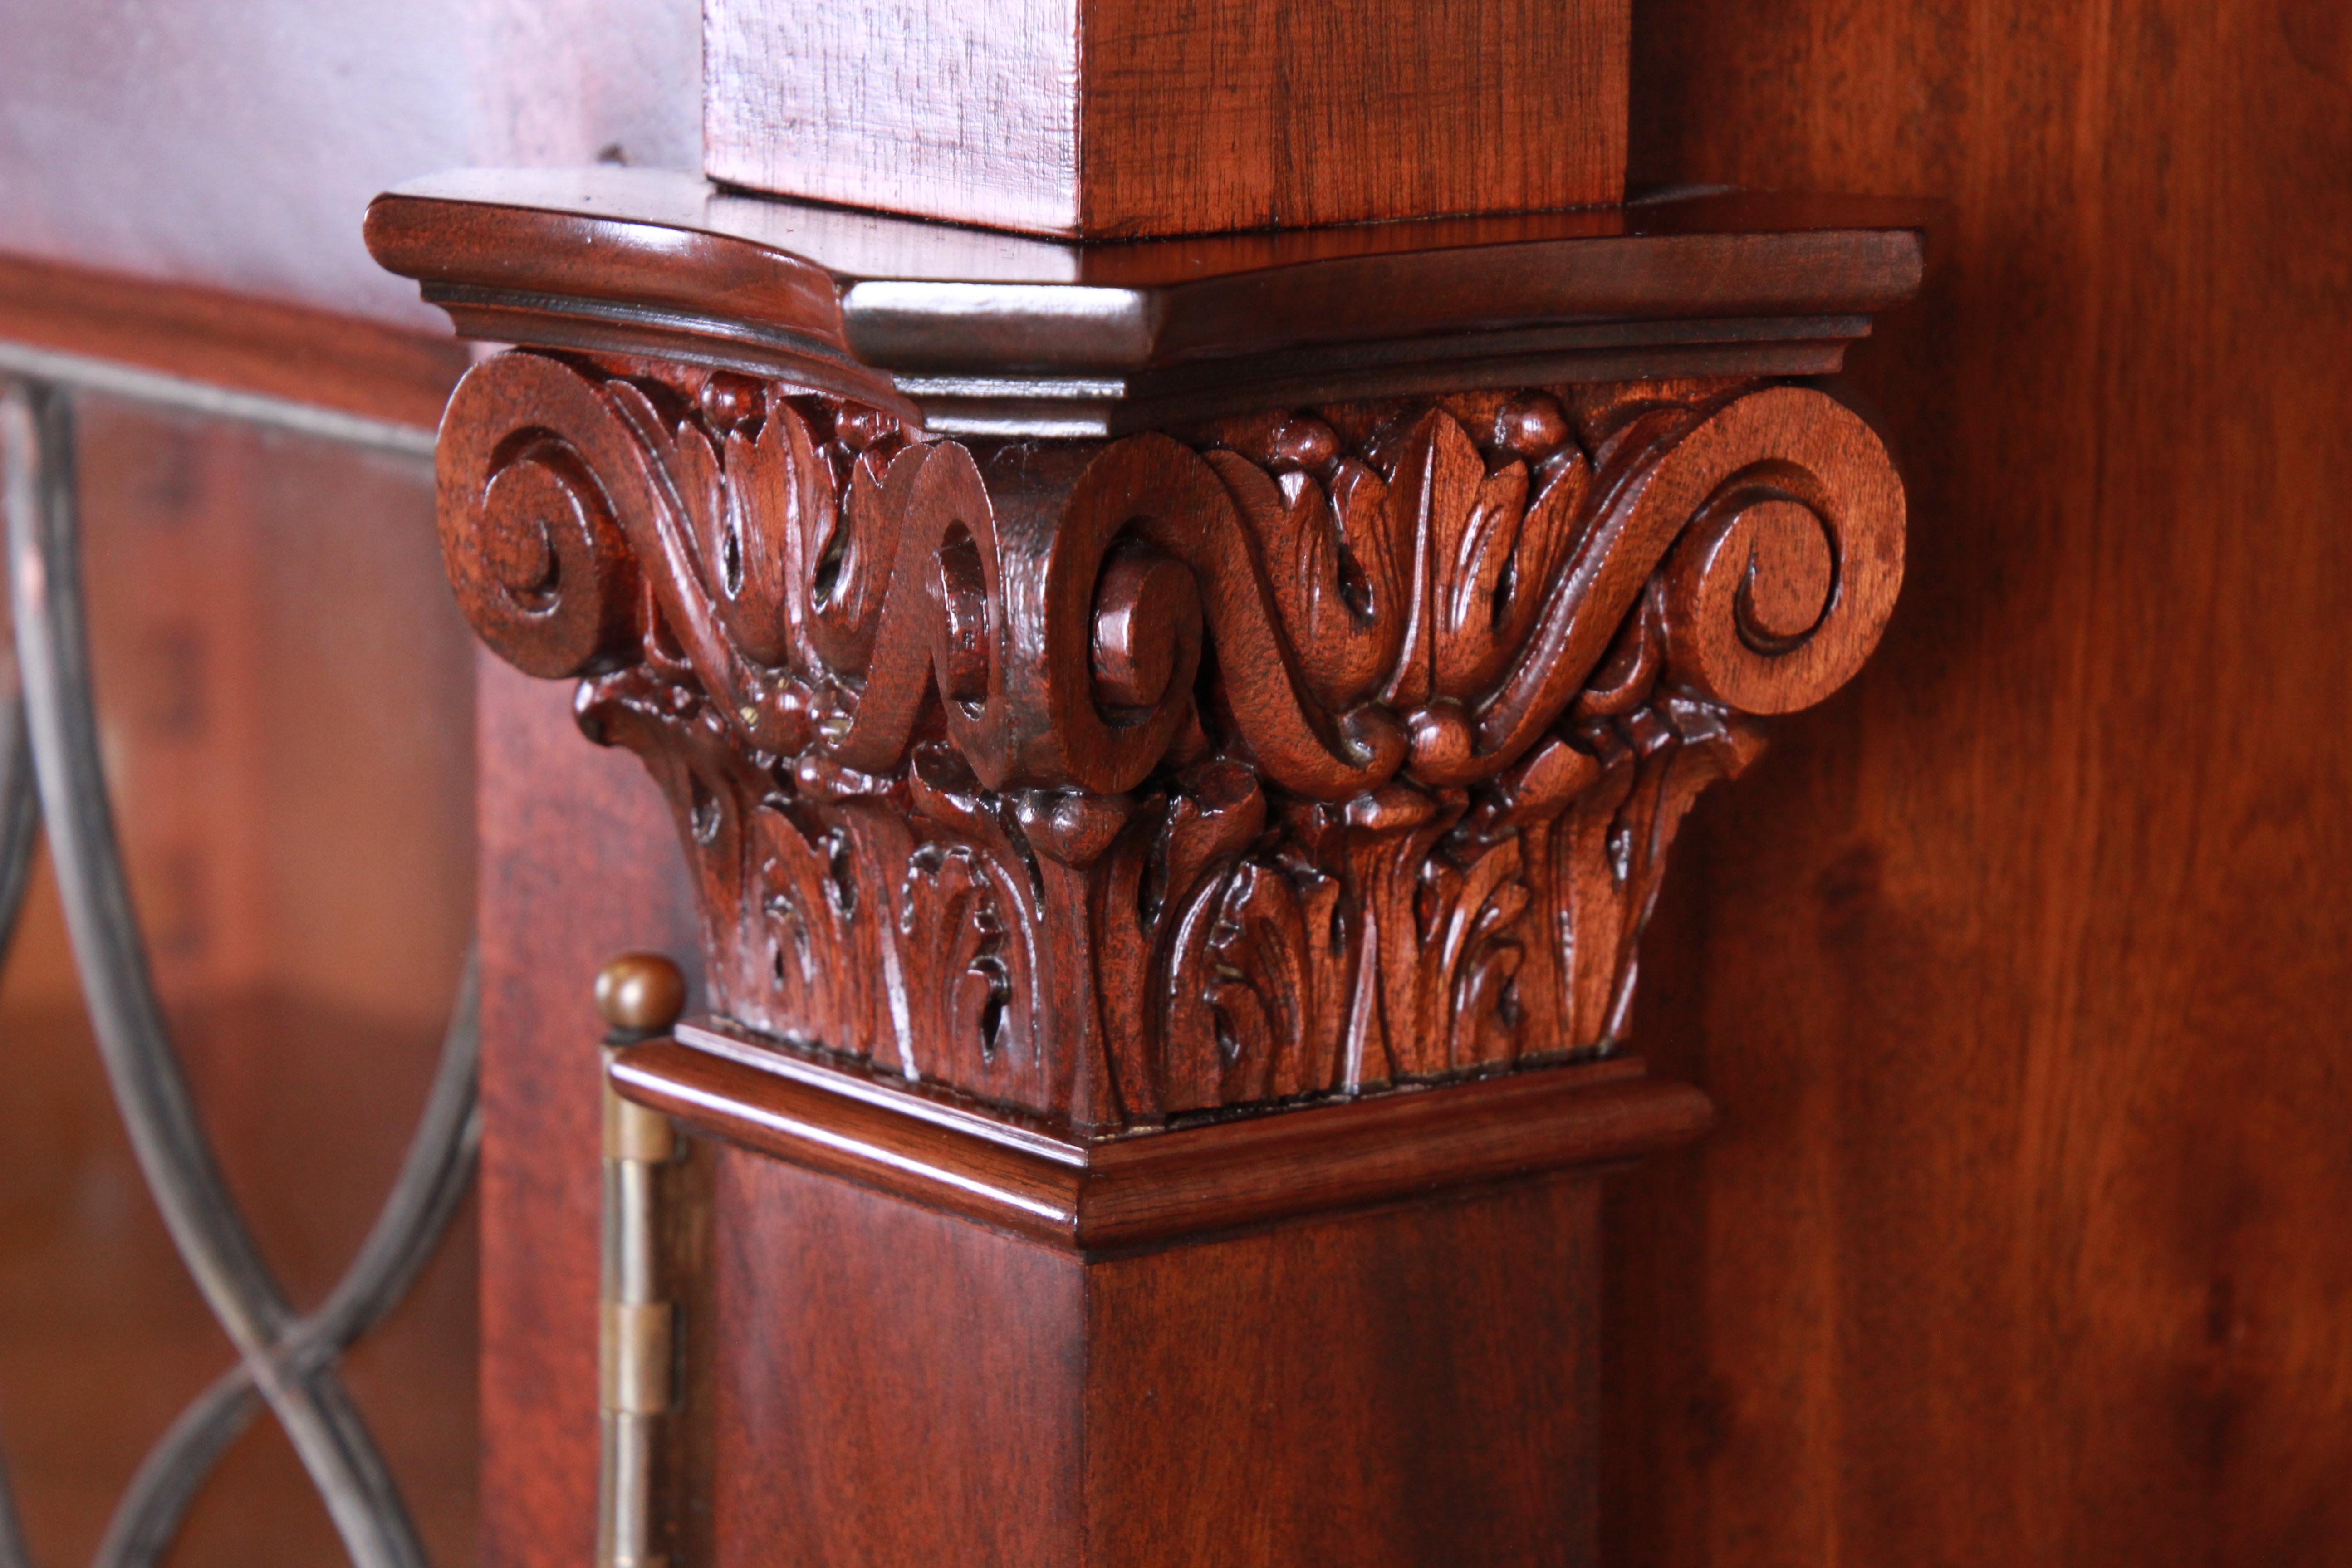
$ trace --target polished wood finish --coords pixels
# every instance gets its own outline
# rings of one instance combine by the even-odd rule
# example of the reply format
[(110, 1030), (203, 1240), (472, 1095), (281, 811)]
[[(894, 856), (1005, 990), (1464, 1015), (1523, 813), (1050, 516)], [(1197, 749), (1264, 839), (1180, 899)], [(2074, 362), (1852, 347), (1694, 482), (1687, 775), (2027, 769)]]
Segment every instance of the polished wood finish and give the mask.
[(1723, 1123), (1696, 1152), (1653, 1163), (1612, 1198), (1606, 1533), (1613, 1562), (1668, 1568), (1949, 1563), (2168, 1568), (2352, 1562), (2352, 1147), (2343, 1107), (2352, 987), (2352, 16), (2325, 0), (2151, 0), (2134, 6), (1653, 0), (1637, 24), (1635, 176), (1914, 192), (1951, 200), (1927, 293), (1854, 366), (1910, 467), (1914, 552), (1904, 600), (1870, 668), (1763, 767), (1695, 814), (1653, 930), (1636, 1032), (1660, 1071), (1692, 1074), (1717, 1101)]
[[(1078, 1564), (1084, 1539), (1082, 1382), (1087, 1320), (1078, 1260), (774, 1161), (721, 1150), (713, 1195), (709, 1315), (689, 1325), (689, 1342), (720, 1369), (699, 1415), (711, 1430), (709, 1535), (698, 1554), (716, 1568), (788, 1563)], [(891, 1475), (920, 1479), (919, 1484), (887, 1485)]]
[(481, 1363), (482, 1558), (492, 1564), (575, 1564), (593, 1561), (597, 1532), (599, 1279), (602, 1117), (597, 1051), (604, 1027), (592, 1001), (598, 967), (614, 952), (642, 949), (691, 955), (698, 926), (661, 798), (627, 760), (580, 743), (563, 691), (528, 680), (486, 655), (479, 660), (477, 692), (484, 996)]
[[(1524, 1184), (1267, 1230), (1215, 1245), (1094, 1262), (1001, 1236), (782, 1163), (728, 1151), (719, 1157), (708, 1352), (728, 1370), (713, 1392), (709, 1562), (720, 1568), (772, 1563), (1087, 1564), (1087, 1568), (1300, 1568), (1331, 1562), (1410, 1568), (1433, 1563), (1589, 1568), (1592, 1558), (1595, 1189), (1590, 1179)], [(877, 1497), (881, 1474), (921, 1477)]]
[(1676, 824), (1698, 792), (1757, 754), (1760, 717), (1820, 701), (1867, 658), (1902, 574), (1902, 493), (1877, 437), (1832, 399), (1800, 387), (1582, 388), (1288, 414), (1095, 446), (981, 447), (916, 439), (887, 415), (749, 381), (629, 363), (614, 374), (517, 353), (473, 372), (453, 402), (441, 447), (443, 544), (460, 602), (492, 648), (534, 675), (584, 677), (578, 710), (592, 737), (636, 751), (662, 782), (701, 879), (715, 1005), (729, 1016), (1084, 1130), (1483, 1072), (1609, 1048), (1622, 1038), (1639, 932)]
[(257, 394), (430, 431), (469, 359), (462, 346), (438, 337), (256, 297), (97, 273), (85, 268), (0, 254), (0, 342), (145, 369), (237, 392)]
[[(1397, 299), (1456, 268), (1467, 279), (1387, 330), (1457, 325), (1486, 279), (1490, 330), (1570, 316), (1662, 356), (1646, 374), (1585, 363), (1531, 385), (1490, 356), (1466, 393), (1325, 403), (1276, 400), (1115, 440), (944, 438), (919, 377), (863, 353), (914, 310), (931, 352), (1019, 363), (1075, 353), (1090, 321), (1148, 358), (1160, 332), (1259, 344), (1374, 330), (1370, 316), (1295, 320), (1289, 290), (1349, 274), (1226, 254), (1234, 273), (1167, 288), (925, 279), (926, 257), (866, 255), (862, 279), (752, 235), (808, 217), (782, 203), (733, 226), (517, 206), (504, 179), (379, 202), (371, 239), (472, 330), (543, 335), (469, 372), (445, 418), (440, 452), (442, 542), (459, 601), (491, 649), (529, 675), (578, 681), (573, 710), (592, 740), (637, 752), (663, 789), (696, 882), (714, 1024), (621, 1055), (622, 1091), (731, 1145), (696, 1233), (713, 1249), (688, 1315), (686, 1419), (709, 1489), (679, 1525), (718, 1560), (1188, 1562), (1221, 1529), (1244, 1563), (1419, 1561), (1445, 1538), (1460, 1561), (1591, 1561), (1591, 1178), (1702, 1123), (1705, 1102), (1622, 1058), (1635, 951), (1676, 825), (1704, 787), (1756, 757), (1765, 720), (1822, 701), (1869, 656), (1903, 575), (1903, 492), (1877, 435), (1832, 396), (1752, 374), (1694, 376), (1654, 317), (1892, 300), (1917, 276), (1913, 227), (1719, 231), (1694, 219), (1510, 243), (1341, 248)], [(1212, 1356), (1202, 1330), (1274, 1289), (1281, 1330)], [(942, 1479), (914, 1501), (845, 1483), (912, 1451)], [(580, 321), (650, 327), (630, 353), (553, 353)], [(822, 374), (748, 375), (692, 345), (732, 338)], [(1394, 1321), (1334, 1344), (1305, 1325), (1322, 1297)], [(1234, 1466), (1189, 1502), (1169, 1490), (1172, 1457), (1212, 1449)], [(1338, 1483), (1286, 1457), (1313, 1431), (1340, 1462)], [(1486, 1371), (1515, 1342), (1538, 1360), (1513, 1381)], [(1013, 1460), (999, 1452), (1008, 1422), (1041, 1435)], [(1409, 1456), (1433, 1484), (1398, 1496)]]
[(1630, 1056), (1430, 1092), (1392, 1094), (1139, 1136), (1090, 1139), (1053, 1132), (1035, 1121), (759, 1041), (743, 1031), (688, 1024), (676, 1039), (630, 1048), (614, 1067), (614, 1082), (629, 1100), (667, 1111), (688, 1128), (1034, 1240), (1094, 1256), (1162, 1245), (1269, 1223), (1385, 1204), (1488, 1183), (1621, 1162), (1695, 1136), (1710, 1116), (1705, 1100), (1685, 1086), (1651, 1079)]
[(1628, 0), (1362, 0), (1349, 5), (1297, 6), (1272, 0), (1212, 0), (1172, 16), (1149, 0), (1026, 0), (979, 8), (945, 0), (841, 10), (819, 19), (783, 0), (705, 0), (705, 168), (715, 179), (757, 190), (1006, 228), (1097, 238), (1333, 224), (1615, 204), (1623, 193)]
[(384, 266), (415, 278), (467, 335), (730, 369), (866, 402), (940, 434), (1083, 437), (1273, 407), (1549, 383), (1816, 374), (1834, 371), (1872, 315), (1908, 299), (1921, 278), (1922, 210), (1916, 204), (1712, 194), (1597, 210), (1107, 246), (1024, 239), (727, 194), (682, 176), (627, 170), (458, 172), (404, 186), (371, 205), (367, 237)]
[(1253, 1568), (1348, 1562), (1382, 1568), (1579, 1568), (1592, 1563), (1597, 1381), (1595, 1184), (1566, 1180), (1480, 1192), (1244, 1238), (1207, 1253), (1161, 1252), (1091, 1270), (1087, 1478), (1095, 1559), (1109, 1568), (1180, 1568), (1211, 1560)]

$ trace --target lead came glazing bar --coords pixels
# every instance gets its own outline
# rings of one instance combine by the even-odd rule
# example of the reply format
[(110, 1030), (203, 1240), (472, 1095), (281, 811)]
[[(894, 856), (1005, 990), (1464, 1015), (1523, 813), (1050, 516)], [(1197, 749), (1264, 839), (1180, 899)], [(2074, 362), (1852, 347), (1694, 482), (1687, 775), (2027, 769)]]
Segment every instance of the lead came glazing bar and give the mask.
[[(94, 1557), (99, 1568), (145, 1568), (171, 1549), (187, 1510), (226, 1448), (263, 1402), (274, 1408), (357, 1568), (423, 1568), (425, 1555), (389, 1469), (339, 1377), (340, 1356), (398, 1303), (442, 1237), (472, 1178), (480, 1139), (477, 1099), (478, 967), (469, 955), (426, 1105), (394, 1185), (360, 1251), (325, 1300), (308, 1316), (296, 1313), (262, 1260), (220, 1174), (150, 981), (143, 937), (133, 917), (100, 756), (79, 558), (79, 516), (69, 405), (60, 384), (0, 382), (0, 510), (6, 517), (8, 593), (19, 678), (0, 700), (0, 952), (7, 946), (38, 819), (44, 819), (87, 1004), (124, 1127), (174, 1245), (239, 1358), (184, 1410), (148, 1454), (118, 1504)], [(0, 1568), (26, 1561), (12, 1508), (0, 1507)], [(134, 397), (157, 396), (160, 379), (128, 371), (121, 385), (85, 377), (82, 383)], [(272, 421), (341, 439), (353, 433), (289, 418)], [(21, 356), (0, 353), (0, 371), (24, 371)]]

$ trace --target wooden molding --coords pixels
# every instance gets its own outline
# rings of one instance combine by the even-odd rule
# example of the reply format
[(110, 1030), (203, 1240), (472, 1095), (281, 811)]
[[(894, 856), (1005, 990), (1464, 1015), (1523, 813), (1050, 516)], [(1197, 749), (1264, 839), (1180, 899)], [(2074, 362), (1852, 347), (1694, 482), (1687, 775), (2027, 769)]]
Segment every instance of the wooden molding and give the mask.
[(1588, 1175), (1500, 1184), (1222, 1237), (1213, 1243), (1092, 1258), (990, 1230), (814, 1170), (720, 1144), (713, 1149), (709, 1291), (685, 1329), (719, 1372), (688, 1399), (705, 1444), (707, 1494), (688, 1515), (680, 1559), (730, 1568), (791, 1563), (1021, 1563), (1068, 1568), (1593, 1568), (1598, 1503), (1598, 1184)]
[[(679, 1226), (691, 1500), (669, 1521), (688, 1560), (1296, 1564), (1592, 1563), (1596, 1177), (1703, 1125), (1706, 1103), (1625, 1053), (1638, 944), (1679, 821), (1706, 786), (1750, 764), (1770, 720), (1823, 700), (1870, 656), (1903, 575), (1905, 498), (1884, 445), (1813, 375), (1917, 282), (1919, 233), (1889, 210), (1706, 198), (1613, 213), (1104, 247), (1019, 239), (713, 193), (698, 182), (626, 174), (452, 177), (378, 200), (369, 240), (469, 331), (520, 343), (467, 373), (438, 444), (441, 538), (460, 605), (488, 647), (529, 675), (571, 681), (588, 737), (636, 753), (662, 789), (697, 887), (709, 1020), (620, 1053), (611, 1081), (688, 1128), (703, 1202)], [(915, 1495), (865, 1485), (875, 1454), (929, 1478)]]
[(1889, 201), (1702, 195), (1608, 209), (1101, 245), (1024, 238), (719, 192), (696, 178), (644, 170), (459, 171), (380, 196), (368, 213), (368, 243), (384, 266), (414, 278), (468, 336), (729, 369), (871, 404), (938, 435), (1070, 438), (1118, 434), (1271, 408), (1526, 385), (1821, 375), (1839, 370), (1847, 346), (1919, 285), (1922, 210)]
[(1265, 1224), (1326, 1215), (1473, 1186), (1621, 1163), (1695, 1136), (1711, 1115), (1697, 1090), (1647, 1077), (1637, 1058), (1622, 1057), (1539, 1074), (1508, 1075), (1437, 1092), (1395, 1094), (1140, 1136), (1087, 1139), (936, 1090), (917, 1089), (715, 1023), (682, 1026), (676, 1038), (629, 1048), (614, 1067), (621, 1093), (702, 1131), (1019, 1236), (1094, 1258), (1196, 1240)]

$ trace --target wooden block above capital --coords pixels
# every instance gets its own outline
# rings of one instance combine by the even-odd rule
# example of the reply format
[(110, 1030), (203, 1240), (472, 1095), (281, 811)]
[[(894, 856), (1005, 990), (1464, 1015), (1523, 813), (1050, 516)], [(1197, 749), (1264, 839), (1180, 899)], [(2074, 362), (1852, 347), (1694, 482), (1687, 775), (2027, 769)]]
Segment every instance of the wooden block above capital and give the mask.
[(1096, 239), (1603, 205), (1622, 199), (1627, 128), (1629, 0), (1365, 0), (1298, 5), (1283, 0), (1219, 0), (1183, 8), (1181, 23), (1151, 0), (922, 0), (812, 11), (792, 0), (705, 0), (705, 168), (715, 179), (752, 189), (992, 226)]

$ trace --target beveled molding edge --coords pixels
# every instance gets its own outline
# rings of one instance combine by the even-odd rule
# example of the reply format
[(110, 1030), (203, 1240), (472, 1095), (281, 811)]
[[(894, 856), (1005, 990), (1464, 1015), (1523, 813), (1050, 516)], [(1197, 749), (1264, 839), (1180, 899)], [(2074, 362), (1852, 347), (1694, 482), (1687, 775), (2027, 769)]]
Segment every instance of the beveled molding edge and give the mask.
[(1517, 384), (1833, 374), (1875, 314), (1911, 297), (1924, 269), (1924, 206), (1883, 199), (1696, 191), (1606, 208), (1117, 243), (1057, 241), (729, 193), (690, 174), (602, 167), (583, 170), (461, 170), (411, 183), (376, 198), (366, 219), (370, 250), (476, 339), (659, 359), (792, 382), (798, 388), (860, 400), (937, 436), (1096, 437), (1286, 405), (1454, 393)]
[(769, 1045), (718, 1021), (702, 1020), (617, 1055), (610, 1079), (626, 1100), (667, 1113), (694, 1131), (1088, 1258), (1177, 1246), (1272, 1224), (1307, 1220), (1495, 1184), (1605, 1169), (1696, 1138), (1712, 1121), (1712, 1106), (1696, 1089), (1654, 1077), (1631, 1055), (1429, 1086), (1407, 1086), (1355, 1100), (1267, 1110), (1189, 1127), (1090, 1138)]

